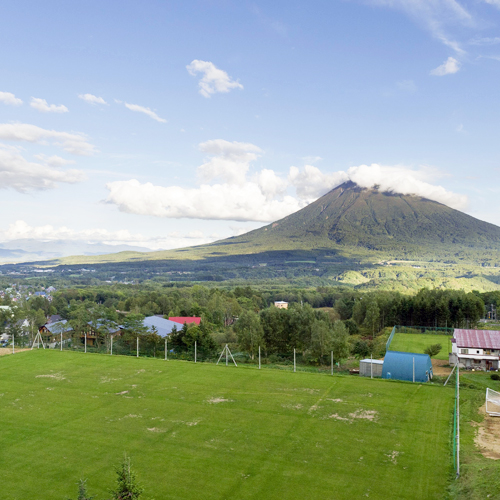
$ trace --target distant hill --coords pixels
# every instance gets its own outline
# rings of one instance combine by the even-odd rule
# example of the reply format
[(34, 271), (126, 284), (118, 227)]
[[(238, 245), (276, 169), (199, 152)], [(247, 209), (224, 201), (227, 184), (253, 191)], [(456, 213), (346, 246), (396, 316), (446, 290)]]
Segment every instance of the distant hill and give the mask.
[(382, 192), (376, 189), (362, 189), (350, 181), (339, 186), (301, 210), (275, 222), (237, 237), (232, 237), (209, 244), (174, 250), (151, 252), (126, 252), (97, 256), (82, 256), (59, 259), (57, 264), (120, 262), (146, 260), (191, 260), (208, 259), (222, 260), (229, 257), (272, 253), (275, 257), (280, 253), (291, 258), (297, 253), (304, 260), (310, 252), (313, 257), (320, 255), (373, 262), (386, 259), (447, 259), (455, 257), (476, 260), (495, 258), (500, 248), (500, 227), (477, 219), (440, 203), (417, 196)]

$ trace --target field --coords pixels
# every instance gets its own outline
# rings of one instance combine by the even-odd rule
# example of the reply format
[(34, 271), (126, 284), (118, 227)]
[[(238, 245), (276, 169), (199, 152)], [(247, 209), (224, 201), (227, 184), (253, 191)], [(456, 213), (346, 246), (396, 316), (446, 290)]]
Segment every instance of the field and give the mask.
[(0, 440), (1, 499), (75, 499), (77, 479), (88, 478), (89, 493), (105, 499), (114, 482), (114, 467), (128, 453), (149, 499), (251, 499), (351, 499), (360, 498), (437, 499), (445, 497), (452, 472), (450, 436), (454, 392), (453, 388), (360, 378), (218, 366), (206, 364), (52, 351), (31, 351), (0, 358), (0, 413), (2, 417)]
[(438, 343), (442, 345), (441, 351), (435, 356), (432, 358), (443, 360), (449, 359), (449, 352), (451, 352), (451, 337), (447, 335), (421, 334), (396, 333), (390, 345), (390, 350), (396, 351), (420, 353), (424, 353), (424, 350), (431, 345)]

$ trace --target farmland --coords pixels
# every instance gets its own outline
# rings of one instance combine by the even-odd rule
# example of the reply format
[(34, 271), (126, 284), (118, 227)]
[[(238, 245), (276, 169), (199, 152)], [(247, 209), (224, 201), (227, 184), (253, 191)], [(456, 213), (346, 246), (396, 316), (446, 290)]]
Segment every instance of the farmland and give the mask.
[(398, 499), (445, 498), (452, 471), (450, 441), (450, 425), (454, 394), (452, 388), (350, 377), (286, 372), (161, 360), (48, 351), (35, 351), (0, 357), (0, 411), (3, 419), (0, 437), (0, 466), (2, 471), (2, 499), (28, 498), (47, 499), (76, 497), (76, 480), (88, 477), (89, 492), (103, 499), (114, 483), (113, 466), (121, 461), (124, 453), (128, 453), (149, 498), (263, 498), (387, 498), (388, 491)]

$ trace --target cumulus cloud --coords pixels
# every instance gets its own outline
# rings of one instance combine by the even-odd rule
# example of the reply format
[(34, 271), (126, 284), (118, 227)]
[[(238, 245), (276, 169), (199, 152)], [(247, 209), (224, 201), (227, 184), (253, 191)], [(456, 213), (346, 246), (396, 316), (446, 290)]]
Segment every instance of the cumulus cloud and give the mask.
[(76, 170), (71, 170), (63, 171), (56, 168), (52, 168), (47, 164), (42, 164), (28, 161), (14, 148), (7, 148), (0, 146), (0, 188), (11, 188), (23, 193), (29, 190), (42, 190), (54, 188), (60, 183), (74, 183), (82, 181), (84, 178), (83, 172)]
[(95, 147), (88, 142), (87, 138), (84, 134), (78, 133), (59, 132), (57, 131), (44, 129), (30, 124), (17, 123), (13, 124), (0, 124), (0, 139), (18, 141), (24, 141), (34, 143), (40, 143), (47, 140), (51, 140), (57, 145), (71, 154), (88, 156), (96, 152)]
[(199, 72), (203, 75), (199, 83), (199, 93), (207, 98), (216, 93), (226, 93), (235, 88), (243, 89), (243, 85), (236, 81), (230, 78), (226, 72), (217, 68), (212, 62), (197, 60), (193, 60), (186, 68), (191, 75), (196, 76)]
[(43, 154), (38, 154), (33, 156), (39, 160), (43, 163), (50, 166), (55, 167), (59, 167), (70, 164), (74, 164), (76, 162), (73, 160), (68, 160), (56, 155), (51, 156), (49, 157)]
[(458, 72), (461, 66), (458, 60), (452, 57), (448, 57), (448, 59), (441, 65), (431, 71), (430, 74), (436, 76), (444, 76), (449, 74), (453, 74)]
[(136, 112), (144, 113), (145, 114), (154, 120), (155, 120), (161, 123), (166, 123), (167, 120), (164, 119), (159, 117), (154, 111), (149, 108), (145, 107), (135, 104), (124, 103), (125, 106), (130, 110)]
[(19, 106), (23, 104), (22, 100), (18, 98), (16, 98), (14, 94), (9, 92), (0, 92), (0, 102), (1, 102), (8, 105)]
[(101, 97), (99, 97), (88, 93), (86, 94), (82, 94), (78, 95), (79, 98), (93, 105), (98, 104), (107, 104), (107, 102)]
[(219, 139), (204, 142), (199, 145), (199, 149), (211, 158), (198, 168), (198, 175), (201, 180), (205, 182), (209, 182), (215, 180), (219, 180), (230, 183), (240, 184), (244, 184), (249, 167), (251, 162), (257, 159), (262, 152), (260, 148), (250, 143), (232, 142)]
[(32, 97), (30, 104), (30, 106), (36, 109), (41, 112), (65, 113), (69, 111), (67, 107), (63, 105), (48, 104), (46, 100), (44, 99)]
[[(351, 167), (346, 171), (325, 173), (310, 164), (301, 168), (291, 167), (286, 180), (273, 170), (265, 169), (249, 174), (250, 163), (263, 154), (262, 150), (253, 144), (220, 140), (212, 140), (200, 144), (200, 150), (210, 154), (211, 158), (198, 168), (198, 177), (203, 182), (197, 187), (161, 186), (150, 183), (142, 183), (135, 179), (107, 183), (108, 194), (107, 202), (116, 205), (120, 211), (142, 215), (171, 218), (270, 222), (284, 217), (302, 208), (332, 189), (349, 180), (364, 188), (378, 188), (384, 191), (423, 196), (457, 208), (463, 208), (467, 201), (467, 197), (451, 193), (442, 187), (431, 184), (437, 177), (436, 171), (423, 167), (417, 170), (404, 167), (388, 167), (375, 164), (368, 166), (364, 165)], [(289, 193), (295, 189), (295, 196)]]
[(6, 242), (16, 240), (63, 241), (72, 241), (90, 244), (123, 245), (132, 245), (154, 250), (163, 249), (178, 248), (195, 244), (202, 244), (212, 242), (215, 238), (211, 236), (207, 237), (200, 231), (193, 231), (187, 234), (171, 233), (167, 236), (151, 237), (138, 233), (132, 233), (128, 230), (121, 230), (111, 231), (101, 228), (95, 228), (80, 230), (75, 230), (65, 226), (57, 227), (50, 225), (32, 226), (22, 220), (18, 220), (9, 225), (7, 229), (0, 231), (0, 242)]

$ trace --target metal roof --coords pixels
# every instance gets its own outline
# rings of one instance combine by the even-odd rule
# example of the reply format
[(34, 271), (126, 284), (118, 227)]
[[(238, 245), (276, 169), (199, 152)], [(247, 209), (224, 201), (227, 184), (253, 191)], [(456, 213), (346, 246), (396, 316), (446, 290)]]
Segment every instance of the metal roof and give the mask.
[(496, 349), (500, 349), (500, 331), (480, 330), (454, 329), (454, 337), (456, 340), (457, 347), (462, 348), (477, 348)]
[(372, 359), (374, 360), (368, 359), (362, 359), (364, 360), (360, 360), (360, 363), (371, 363), (380, 365), (384, 365), (383, 364), (384, 361), (382, 360)]
[(53, 323), (47, 324), (46, 323), (45, 328), (52, 334), (58, 334), (67, 332), (72, 330), (72, 328), (69, 323), (65, 320), (61, 320)]
[(149, 316), (151, 317), (146, 317), (143, 321), (143, 325), (152, 331), (153, 326), (156, 330), (156, 333), (162, 337), (165, 337), (171, 333), (174, 327), (179, 330), (179, 323), (174, 322), (166, 319), (153, 316)]
[(201, 319), (201, 317), (197, 317), (193, 316), (191, 317), (169, 317), (169, 320), (183, 325), (183, 324), (187, 323), (185, 324), (195, 323), (196, 325), (200, 325)]

